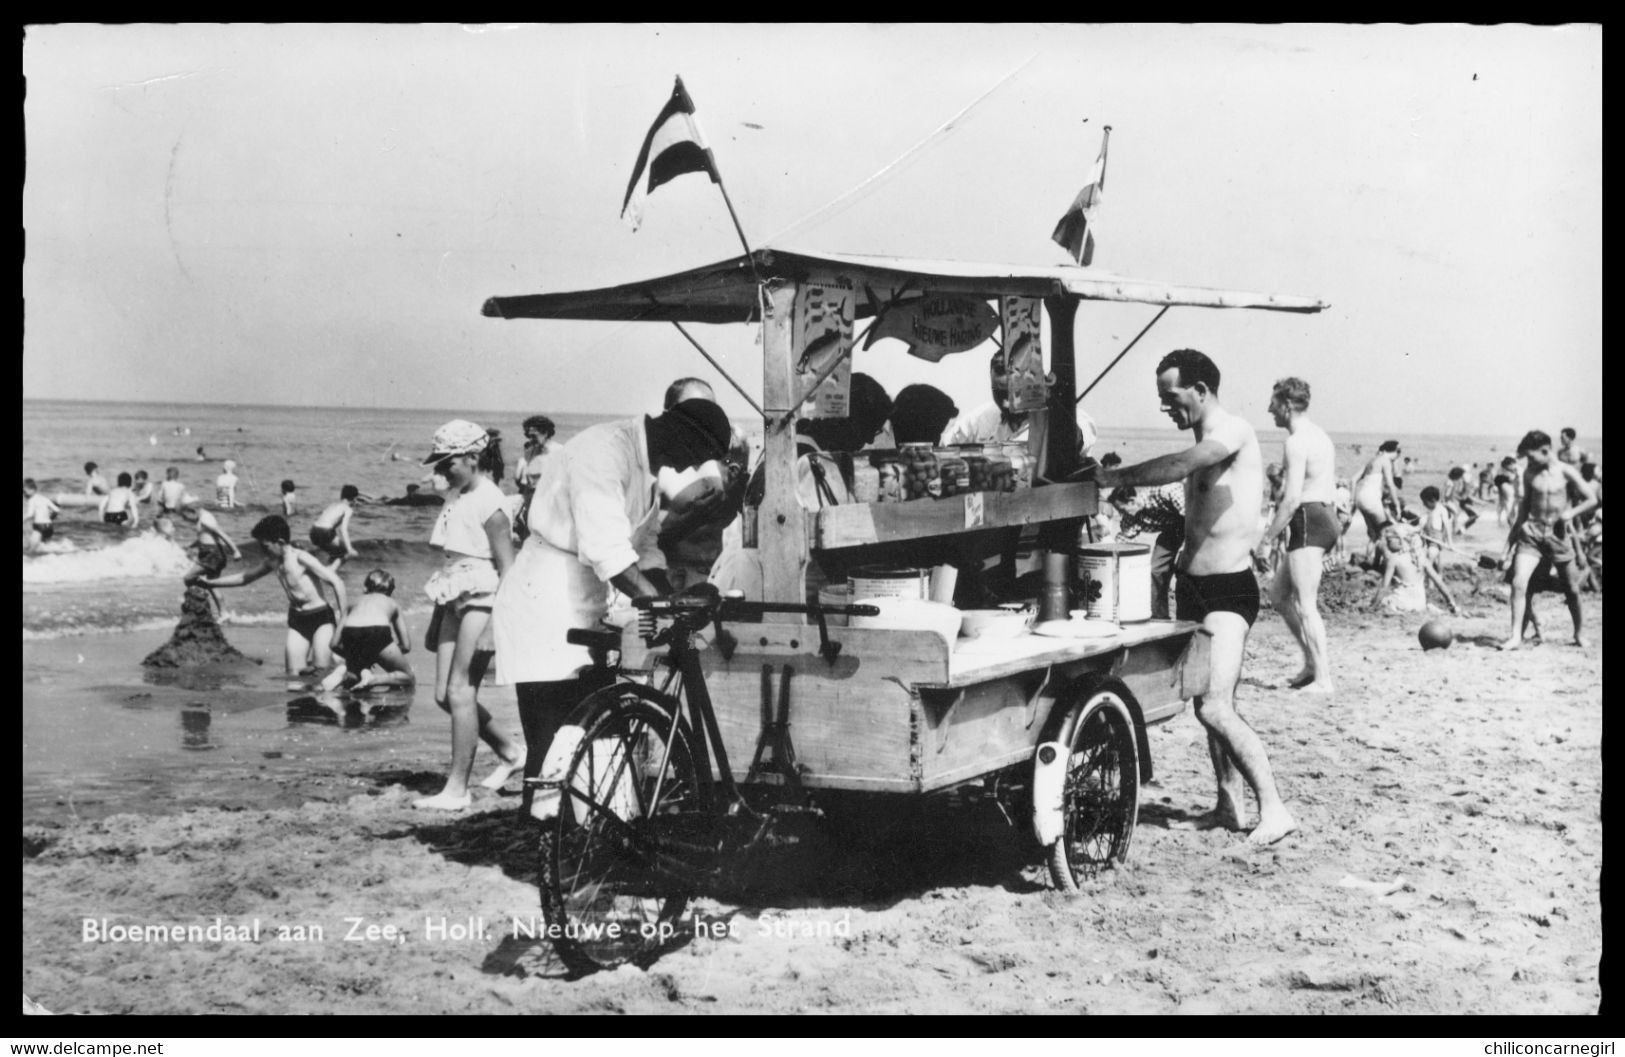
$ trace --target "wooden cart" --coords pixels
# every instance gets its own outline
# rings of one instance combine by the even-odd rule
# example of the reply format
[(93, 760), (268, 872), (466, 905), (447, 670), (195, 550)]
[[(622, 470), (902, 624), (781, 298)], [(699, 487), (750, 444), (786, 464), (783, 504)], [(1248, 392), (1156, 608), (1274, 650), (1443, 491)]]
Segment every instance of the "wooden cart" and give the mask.
[[(826, 633), (839, 652), (826, 648), (823, 630), (803, 614), (782, 614), (742, 626), (704, 647), (704, 670), (733, 775), (740, 782), (794, 782), (809, 788), (926, 794), (1003, 771), (1030, 782), (1033, 827), (1059, 885), (1071, 888), (1089, 871), (1126, 855), (1140, 785), (1152, 772), (1145, 728), (1178, 714), (1208, 683), (1207, 636), (1198, 625), (1164, 619), (1125, 625), (1114, 639), (1071, 640), (1026, 636), (993, 643), (951, 643), (931, 631), (832, 626)], [(808, 561), (827, 549), (893, 545), (1012, 525), (1061, 531), (1052, 546), (1097, 509), (1092, 483), (1049, 484), (1024, 490), (803, 510), (797, 499), (795, 422), (820, 374), (796, 319), (798, 302), (811, 289), (837, 292), (856, 320), (895, 308), (904, 293), (1000, 303), (1016, 297), (1042, 303), (1048, 316), (1052, 381), (1047, 409), (1034, 412), (1034, 456), (1052, 479), (1063, 479), (1075, 452), (1073, 318), (1080, 300), (1313, 312), (1325, 307), (1315, 300), (1184, 287), (1102, 276), (1071, 266), (1016, 267), (762, 250), (703, 268), (607, 289), (489, 299), (483, 311), (491, 317), (762, 324), (765, 496), (754, 512), (765, 602), (804, 602)], [(1109, 754), (1116, 809), (1126, 821), (1086, 848), (1083, 835), (1101, 832), (1084, 814), (1099, 808), (1099, 795), (1069, 775), (1086, 754)], [(631, 660), (640, 648), (629, 634), (623, 648)]]

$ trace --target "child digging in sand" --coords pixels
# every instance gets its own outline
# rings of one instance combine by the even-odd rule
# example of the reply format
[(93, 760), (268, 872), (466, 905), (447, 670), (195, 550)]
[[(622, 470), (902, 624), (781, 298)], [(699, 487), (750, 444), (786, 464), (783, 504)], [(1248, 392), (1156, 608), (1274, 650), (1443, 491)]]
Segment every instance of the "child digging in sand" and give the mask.
[[(343, 686), (347, 678), (354, 677), (348, 689), (358, 692), (380, 687), (410, 687), (415, 685), (415, 674), (403, 654), (411, 651), (411, 639), (399, 606), (392, 597), (395, 587), (394, 577), (382, 570), (372, 570), (363, 581), (364, 593), (341, 622), (332, 648), (338, 659), (336, 668), (320, 682), (324, 692)], [(374, 676), (371, 669), (376, 665), (382, 672)]]
[[(336, 623), (344, 620), (347, 605), (343, 580), (315, 557), (291, 545), (289, 525), (280, 515), (269, 515), (254, 526), (250, 534), (266, 551), (264, 562), (251, 570), (225, 577), (200, 578), (196, 582), (210, 588), (244, 586), (274, 571), (289, 600), (285, 658), (286, 671), (291, 675), (301, 671), (308, 653), (317, 670), (332, 666), (331, 644)], [(324, 582), (332, 588), (337, 608), (328, 605), (319, 585)]]
[[(1425, 612), (1428, 606), (1425, 586), (1430, 582), (1444, 598), (1452, 614), (1459, 614), (1460, 610), (1440, 577), (1421, 553), (1419, 529), (1406, 524), (1389, 521), (1380, 531), (1380, 543), (1387, 550), (1383, 578), (1370, 605), (1371, 610), (1382, 608), (1391, 613)], [(1394, 591), (1388, 593), (1391, 584)]]

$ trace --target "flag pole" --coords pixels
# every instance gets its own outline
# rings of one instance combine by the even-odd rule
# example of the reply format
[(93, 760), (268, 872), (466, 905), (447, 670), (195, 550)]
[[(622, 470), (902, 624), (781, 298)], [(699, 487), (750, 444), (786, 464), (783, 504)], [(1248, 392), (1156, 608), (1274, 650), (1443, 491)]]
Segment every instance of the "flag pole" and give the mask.
[(754, 259), (754, 253), (743, 230), (730, 196), (727, 191), (713, 155), (711, 161), (712, 171), (727, 208), (734, 227), (745, 252), (745, 256), (758, 287), (762, 281)]

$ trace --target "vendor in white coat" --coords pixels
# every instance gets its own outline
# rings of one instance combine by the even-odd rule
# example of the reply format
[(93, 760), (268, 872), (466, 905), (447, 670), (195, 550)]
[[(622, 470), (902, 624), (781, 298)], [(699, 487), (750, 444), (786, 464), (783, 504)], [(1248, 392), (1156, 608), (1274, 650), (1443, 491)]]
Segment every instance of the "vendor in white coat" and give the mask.
[[(656, 479), (663, 466), (683, 470), (725, 455), (731, 431), (726, 414), (712, 401), (688, 398), (657, 417), (644, 416), (593, 426), (576, 435), (551, 459), (538, 482), (529, 510), (528, 538), (496, 594), (494, 613), (496, 651), (504, 678), (514, 683), (527, 746), (525, 777), (537, 776), (555, 732), (573, 707), (593, 688), (590, 651), (565, 641), (570, 628), (596, 628), (608, 611), (611, 586), (633, 598), (670, 593), (657, 540), (659, 506)], [(528, 811), (531, 792), (528, 787), (523, 810)]]
[[(1010, 409), (1009, 377), (1005, 370), (1003, 352), (994, 352), (989, 365), (992, 400), (971, 410), (949, 425), (942, 435), (942, 444), (1025, 442), (1029, 439), (1029, 412), (1017, 412)], [(1079, 453), (1087, 457), (1098, 438), (1098, 430), (1092, 418), (1080, 407), (1075, 411), (1079, 435)]]

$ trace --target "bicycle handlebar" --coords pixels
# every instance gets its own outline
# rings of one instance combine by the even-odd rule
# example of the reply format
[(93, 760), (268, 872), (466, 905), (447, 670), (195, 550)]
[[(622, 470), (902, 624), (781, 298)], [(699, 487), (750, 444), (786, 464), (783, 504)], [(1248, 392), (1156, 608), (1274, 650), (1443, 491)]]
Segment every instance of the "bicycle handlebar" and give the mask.
[(716, 614), (726, 617), (772, 613), (792, 613), (871, 617), (880, 615), (879, 608), (873, 605), (858, 604), (836, 605), (757, 602), (728, 596), (688, 597), (669, 596), (633, 599), (633, 607), (654, 615), (675, 616), (683, 615)]

